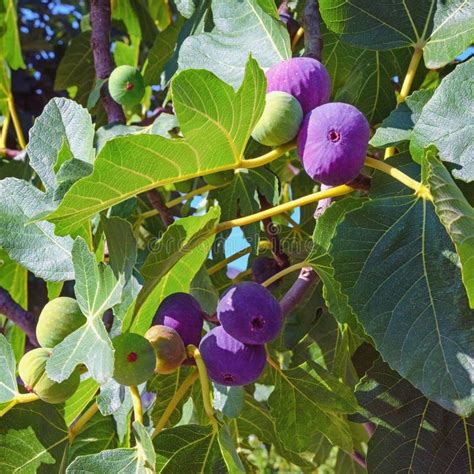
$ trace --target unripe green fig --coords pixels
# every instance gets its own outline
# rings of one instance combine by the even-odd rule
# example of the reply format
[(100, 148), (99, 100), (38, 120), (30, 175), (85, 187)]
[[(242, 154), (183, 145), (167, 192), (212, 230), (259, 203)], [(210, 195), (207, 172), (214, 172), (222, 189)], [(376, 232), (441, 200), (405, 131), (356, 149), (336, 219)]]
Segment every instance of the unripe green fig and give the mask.
[(207, 184), (214, 186), (221, 186), (230, 182), (231, 182), (234, 176), (234, 172), (232, 171), (226, 171), (222, 172), (214, 173), (204, 176), (203, 177)]
[(275, 91), (267, 94), (264, 110), (252, 133), (252, 137), (258, 142), (264, 145), (271, 146), (278, 146), (293, 140), (296, 136), (303, 118), (303, 112), (300, 103), (292, 96), (285, 92)]
[(169, 374), (175, 371), (184, 361), (187, 357), (186, 349), (182, 339), (178, 333), (172, 328), (161, 325), (152, 326), (146, 333), (145, 337), (151, 344), (155, 351), (156, 359), (155, 373), (162, 374)]
[(76, 369), (68, 379), (60, 383), (55, 382), (48, 378), (46, 371), (46, 364), (50, 355), (49, 349), (43, 348), (37, 348), (25, 354), (20, 361), (18, 366), (19, 374), (24, 383), (27, 390), (36, 394), (42, 400), (48, 403), (55, 404), (63, 402), (72, 396), (76, 391), (79, 385), (80, 379), (79, 371)]
[(138, 385), (147, 381), (153, 375), (156, 363), (156, 358), (154, 350), (149, 341), (142, 336), (134, 333), (125, 333), (112, 340), (113, 346), (115, 350), (114, 361), (114, 372), (113, 376), (116, 381), (123, 385)]
[(123, 65), (114, 69), (109, 78), (109, 91), (112, 98), (119, 104), (130, 107), (140, 103), (145, 93), (145, 85), (141, 73), (136, 69), (131, 66)]
[(86, 318), (82, 313), (76, 300), (68, 297), (59, 297), (52, 300), (45, 305), (40, 315), (36, 329), (37, 340), (42, 347), (48, 348), (52, 348), (64, 340), (67, 336), (86, 323)]

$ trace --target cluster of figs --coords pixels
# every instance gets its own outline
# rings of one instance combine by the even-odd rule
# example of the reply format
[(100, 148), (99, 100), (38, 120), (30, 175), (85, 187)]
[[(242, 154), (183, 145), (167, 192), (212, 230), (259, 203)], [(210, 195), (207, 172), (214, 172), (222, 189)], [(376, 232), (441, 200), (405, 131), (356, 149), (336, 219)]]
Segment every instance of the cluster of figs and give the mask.
[[(279, 303), (266, 288), (255, 282), (243, 282), (229, 288), (220, 298), (217, 308), (217, 316), (219, 323), (202, 337), (206, 316), (197, 300), (191, 294), (181, 293), (171, 294), (162, 301), (153, 319), (153, 324), (143, 336), (135, 333), (126, 332), (112, 339), (114, 350), (114, 380), (123, 385), (138, 385), (147, 381), (155, 374), (171, 374), (182, 365), (194, 364), (194, 360), (188, 354), (188, 347), (198, 347), (211, 380), (219, 384), (230, 386), (251, 384), (259, 378), (266, 365), (266, 355), (265, 344), (277, 337), (282, 325), (282, 314)], [(19, 374), (27, 391), (36, 393), (39, 398), (48, 403), (61, 403), (73, 395), (78, 388), (82, 368), (78, 366), (69, 378), (59, 383), (49, 379), (46, 370), (46, 365), (56, 346), (87, 322), (75, 298), (58, 297), (46, 304), (40, 315), (36, 330), (37, 339), (41, 347), (29, 351), (20, 359)]]

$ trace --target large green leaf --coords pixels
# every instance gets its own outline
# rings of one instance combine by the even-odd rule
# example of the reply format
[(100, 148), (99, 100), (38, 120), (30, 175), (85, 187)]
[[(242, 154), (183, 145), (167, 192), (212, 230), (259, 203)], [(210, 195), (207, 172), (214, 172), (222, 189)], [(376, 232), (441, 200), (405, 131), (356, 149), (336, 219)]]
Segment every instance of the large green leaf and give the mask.
[(362, 413), (378, 426), (369, 442), (367, 460), (369, 473), (406, 472), (423, 474), (428, 472), (445, 473), (467, 473), (473, 471), (474, 447), (474, 417), (466, 418), (459, 417), (445, 410), (435, 403), (427, 399), (416, 389), (379, 359), (360, 382), (356, 393), (359, 403), (363, 408)]
[(67, 425), (71, 425), (76, 418), (83, 412), (98, 391), (99, 385), (92, 378), (88, 378), (82, 381), (81, 381), (79, 386), (75, 393), (68, 399), (64, 402), (64, 419)]
[(111, 266), (106, 266), (101, 263), (97, 264), (93, 253), (89, 252), (87, 245), (82, 238), (78, 238), (74, 245), (72, 253), (76, 277), (75, 286), (75, 295), (78, 303), (87, 320), (85, 324), (68, 336), (54, 348), (46, 366), (48, 375), (51, 379), (60, 382), (68, 378), (76, 367), (81, 363), (86, 365), (94, 379), (100, 383), (105, 383), (113, 374), (113, 347), (102, 320), (102, 316), (105, 311), (120, 302), (124, 281), (123, 277), (117, 278), (114, 274)]
[(41, 401), (18, 405), (1, 418), (0, 429), (0, 472), (7, 474), (16, 473), (34, 474), (38, 472), (60, 472), (60, 467), (68, 441), (68, 432), (60, 412), (54, 405), (47, 404)]
[(12, 349), (6, 338), (0, 334), (0, 403), (7, 402), (15, 398), (18, 392), (16, 377), (16, 366), (14, 354)]
[(460, 260), (464, 285), (468, 294), (471, 308), (474, 308), (474, 210), (455, 183), (450, 174), (439, 160), (433, 154), (429, 152), (425, 155), (430, 169), (428, 180), (433, 197), (435, 209), (456, 247)]
[(30, 140), (27, 147), (27, 152), (30, 159), (30, 163), (41, 179), (47, 189), (54, 189), (57, 184), (54, 168), (60, 151), (65, 142), (68, 146), (73, 158), (89, 163), (93, 163), (94, 155), (93, 143), (94, 135), (94, 128), (91, 117), (88, 111), (72, 100), (61, 98), (54, 98), (48, 103), (30, 131)]
[(452, 60), (466, 48), (472, 40), (474, 28), (474, 5), (468, 0), (391, 0), (383, 3), (370, 0), (320, 0), (321, 14), (327, 26), (341, 35), (344, 40), (359, 46), (380, 50), (399, 48), (406, 46), (426, 46), (427, 50), (425, 60), (428, 67), (437, 69)]
[(330, 249), (336, 278), (341, 284), (342, 290), (348, 297), (355, 314), (383, 357), (391, 366), (423, 392), (428, 398), (457, 413), (468, 414), (474, 409), (474, 401), (471, 394), (473, 373), (474, 339), (472, 317), (450, 239), (440, 222), (431, 203), (417, 198), (411, 194), (382, 197), (367, 201), (359, 208), (348, 213), (338, 227)]
[(452, 73), (445, 77), (431, 99), (424, 107), (413, 131), (413, 137), (409, 147), (416, 161), (421, 162), (424, 153), (424, 149), (427, 145), (434, 144), (438, 150), (441, 159), (454, 165), (453, 174), (457, 179), (469, 182), (474, 180), (474, 161), (472, 157), (474, 153), (474, 142), (471, 138), (474, 134), (474, 96), (472, 92), (474, 85), (474, 58), (465, 63), (458, 65)]
[(200, 35), (191, 36), (184, 41), (179, 54), (179, 69), (203, 68), (211, 71), (223, 80), (235, 87), (241, 83), (245, 72), (244, 65), (250, 52), (263, 68), (267, 68), (276, 63), (291, 57), (291, 52), (289, 36), (284, 25), (276, 18), (267, 14), (261, 7), (257, 0), (245, 0), (237, 2), (229, 2), (225, 0), (213, 0), (212, 5), (213, 20), (216, 28), (210, 33), (204, 33)]
[(16, 0), (0, 0), (0, 49), (3, 55), (12, 69), (26, 68), (22, 55), (18, 28), (17, 9), (17, 4)]
[(342, 415), (355, 412), (357, 408), (357, 403), (350, 388), (345, 385), (316, 363), (308, 361), (298, 367), (288, 370), (275, 369), (275, 375), (276, 379), (275, 388), (268, 401), (275, 424), (282, 440), (287, 447), (298, 452), (303, 451), (308, 447), (316, 433), (321, 433), (325, 436), (334, 444), (346, 450), (352, 450), (352, 438), (348, 424)]
[(88, 31), (79, 34), (72, 39), (57, 69), (54, 84), (54, 90), (59, 91), (74, 87), (77, 88), (74, 99), (85, 107), (90, 94), (94, 86), (95, 78), (95, 71), (91, 43), (91, 33)]
[(0, 52), (0, 113), (5, 116), (8, 112), (8, 99), (11, 94), (11, 82), (10, 73), (6, 62), (4, 58)]
[(119, 137), (106, 143), (97, 157), (92, 175), (77, 182), (66, 195), (59, 208), (49, 218), (57, 224), (57, 231), (62, 234), (67, 233), (100, 211), (140, 193), (165, 184), (185, 180), (198, 175), (237, 167), (241, 159), (250, 134), (264, 107), (265, 77), (255, 61), (251, 58), (247, 64), (245, 79), (236, 94), (232, 88), (208, 72), (191, 70), (181, 72), (172, 82), (173, 103), (185, 139), (170, 140), (156, 135), (139, 135)]
[(14, 178), (6, 178), (0, 182), (0, 229), (0, 244), (10, 257), (32, 272), (38, 277), (48, 281), (62, 281), (74, 279), (74, 273), (71, 254), (73, 240), (69, 237), (59, 237), (54, 234), (54, 226), (47, 222), (37, 222), (31, 223), (29, 222), (40, 214), (53, 211), (54, 207), (47, 195), (43, 193), (28, 182)]

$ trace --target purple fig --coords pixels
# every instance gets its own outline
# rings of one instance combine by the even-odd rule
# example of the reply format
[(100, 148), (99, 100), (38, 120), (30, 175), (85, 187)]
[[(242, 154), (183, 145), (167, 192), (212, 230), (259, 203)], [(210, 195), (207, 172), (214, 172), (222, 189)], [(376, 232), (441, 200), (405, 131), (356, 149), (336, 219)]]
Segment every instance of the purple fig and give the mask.
[(222, 326), (218, 326), (206, 334), (199, 347), (200, 352), (207, 369), (209, 378), (214, 382), (223, 385), (229, 386), (250, 384), (254, 382), (259, 378), (265, 367), (266, 361), (266, 352), (263, 345), (247, 345), (234, 338), (227, 333)]
[(231, 287), (222, 297), (218, 303), (217, 312), (218, 318), (222, 326), (229, 335), (246, 344), (253, 344), (258, 345), (266, 343), (277, 337), (282, 325), (282, 314), (280, 306), (278, 302), (270, 292), (265, 287), (253, 282), (243, 282)]
[(267, 92), (278, 91), (285, 92), (295, 97), (299, 102), (302, 108), (304, 115), (317, 107), (328, 102), (330, 97), (330, 77), (324, 65), (315, 59), (303, 57), (297, 57), (276, 64), (269, 68), (266, 73), (267, 83)]
[(306, 173), (313, 179), (327, 185), (334, 186), (347, 183), (356, 178), (362, 169), (366, 155), (370, 136), (370, 127), (365, 117), (358, 109), (351, 105), (343, 103), (330, 103), (316, 108), (305, 117), (298, 136), (298, 153)]
[(198, 347), (200, 340), (203, 327), (203, 312), (199, 304), (195, 298), (189, 294), (179, 292), (170, 295), (162, 301), (153, 320), (153, 325), (163, 325), (171, 328), (178, 332), (182, 339), (185, 346), (192, 344)]
[[(260, 284), (267, 280), (279, 272), (282, 268), (278, 264), (274, 258), (262, 256), (258, 256), (252, 263), (252, 275), (255, 282)], [(269, 288), (277, 286), (278, 281), (271, 284)]]

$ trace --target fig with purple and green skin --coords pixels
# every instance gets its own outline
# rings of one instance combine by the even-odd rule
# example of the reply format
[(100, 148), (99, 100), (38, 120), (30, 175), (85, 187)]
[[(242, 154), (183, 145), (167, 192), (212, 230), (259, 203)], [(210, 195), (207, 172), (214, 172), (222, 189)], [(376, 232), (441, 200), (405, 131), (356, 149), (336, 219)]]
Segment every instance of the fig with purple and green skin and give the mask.
[(114, 69), (111, 74), (108, 81), (109, 91), (112, 98), (118, 103), (122, 105), (131, 107), (140, 103), (145, 93), (145, 86), (143, 78), (140, 71), (129, 65), (123, 65)]
[(63, 402), (72, 396), (76, 391), (80, 382), (80, 376), (78, 368), (73, 372), (69, 378), (60, 383), (55, 382), (48, 378), (46, 371), (46, 364), (51, 354), (50, 349), (44, 348), (36, 348), (26, 353), (20, 361), (18, 367), (19, 375), (28, 391), (33, 392), (42, 400), (48, 403), (55, 404)]
[(64, 340), (70, 334), (86, 323), (86, 318), (82, 313), (76, 300), (69, 297), (58, 297), (48, 302), (44, 307), (39, 317), (36, 329), (37, 340), (42, 347), (48, 348), (52, 348)]
[(203, 327), (203, 312), (197, 300), (192, 295), (185, 293), (179, 292), (170, 295), (163, 300), (158, 309), (153, 320), (153, 325), (163, 325), (171, 328), (178, 332), (182, 339), (185, 346), (191, 344), (198, 346), (201, 339), (201, 335)]
[(303, 111), (297, 99), (285, 92), (275, 91), (267, 94), (263, 113), (252, 132), (252, 137), (258, 142), (267, 146), (279, 146), (289, 142), (297, 136), (303, 117)]
[(304, 114), (306, 114), (317, 107), (328, 102), (330, 97), (331, 87), (329, 74), (323, 64), (315, 59), (303, 57), (296, 57), (276, 64), (269, 68), (266, 73), (267, 83), (267, 93), (275, 91), (280, 91), (288, 93), (297, 99), (300, 104)]
[(297, 142), (299, 157), (306, 172), (313, 180), (318, 181), (326, 185), (334, 186), (348, 183), (358, 176), (363, 166), (367, 151), (370, 134), (370, 126), (364, 115), (354, 106), (343, 103), (331, 103), (320, 106), (312, 111), (305, 117), (299, 133)]
[(282, 326), (283, 317), (279, 303), (269, 290), (257, 283), (251, 282), (243, 282), (229, 288), (219, 301), (217, 308), (217, 316), (222, 326), (228, 334), (245, 344), (250, 344), (259, 345), (267, 343), (276, 338)]
[(155, 352), (149, 341), (142, 336), (134, 333), (125, 333), (113, 338), (112, 343), (115, 351), (114, 356), (114, 371), (113, 378), (122, 385), (138, 385), (147, 381), (154, 373), (156, 362)]
[[(264, 282), (276, 274), (282, 269), (278, 264), (274, 258), (263, 256), (258, 256), (252, 263), (252, 277), (255, 282), (260, 284)], [(269, 286), (270, 289), (278, 285), (278, 280)]]
[(214, 382), (222, 385), (231, 386), (246, 385), (255, 382), (260, 376), (265, 368), (266, 360), (266, 351), (264, 345), (247, 345), (229, 335), (222, 326), (218, 326), (207, 333), (203, 338), (199, 347), (200, 352), (208, 373), (209, 378)]
[(156, 360), (155, 373), (162, 374), (169, 374), (177, 370), (180, 365), (186, 360), (187, 356), (186, 349), (180, 335), (172, 328), (161, 325), (154, 325), (145, 334), (145, 338), (149, 341), (155, 351)]

